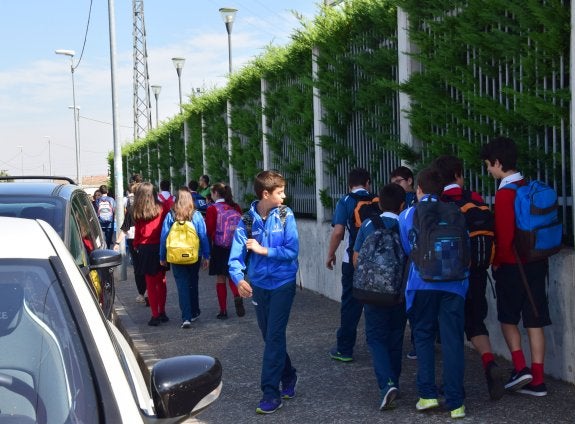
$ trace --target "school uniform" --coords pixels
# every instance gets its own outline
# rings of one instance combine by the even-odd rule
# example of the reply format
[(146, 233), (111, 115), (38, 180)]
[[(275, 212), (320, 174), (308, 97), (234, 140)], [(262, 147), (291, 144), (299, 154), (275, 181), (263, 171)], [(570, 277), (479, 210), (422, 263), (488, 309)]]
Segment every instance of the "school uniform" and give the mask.
[(262, 365), (261, 380), (261, 388), (264, 399), (280, 399), (280, 382), (284, 388), (286, 383), (296, 377), (296, 370), (292, 365), (286, 346), (286, 330), (295, 292), (298, 267), (299, 239), (294, 215), (290, 208), (286, 209), (285, 224), (277, 208), (272, 209), (264, 221), (257, 212), (257, 201), (253, 201), (248, 212), (253, 220), (252, 227), (252, 237), (268, 250), (266, 256), (250, 252), (246, 271), (246, 247), (247, 235), (244, 223), (241, 219), (234, 235), (228, 264), (230, 276), (236, 285), (242, 280), (248, 280), (253, 290), (252, 297), (260, 330), (265, 343)]
[[(437, 399), (438, 395), (435, 374), (435, 342), (438, 329), (441, 335), (441, 343), (443, 366), (443, 379), (446, 404), (449, 410), (455, 410), (463, 405), (464, 397), (463, 381), (464, 377), (464, 305), (469, 283), (468, 279), (446, 282), (429, 282), (422, 279), (412, 262), (408, 268), (408, 273), (406, 291), (406, 309), (409, 315), (413, 330), (418, 365), (417, 382), (419, 397), (425, 399)], [(412, 249), (409, 239), (409, 233), (413, 225), (413, 218), (416, 205), (402, 212), (399, 216), (400, 239), (405, 252), (408, 256)], [(419, 202), (432, 201), (440, 201), (435, 197), (425, 195)]]

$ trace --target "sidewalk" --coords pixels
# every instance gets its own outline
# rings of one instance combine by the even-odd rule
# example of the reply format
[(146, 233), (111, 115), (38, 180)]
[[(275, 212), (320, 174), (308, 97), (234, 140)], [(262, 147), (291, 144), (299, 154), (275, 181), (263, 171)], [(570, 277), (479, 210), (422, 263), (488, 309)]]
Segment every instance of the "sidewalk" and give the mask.
[[(396, 401), (397, 409), (383, 412), (378, 411), (380, 399), (361, 321), (353, 363), (343, 363), (331, 360), (327, 353), (335, 341), (335, 332), (339, 324), (339, 303), (307, 290), (298, 288), (288, 328), (288, 350), (299, 375), (296, 398), (285, 401), (282, 409), (269, 416), (260, 416), (254, 412), (261, 395), (259, 381), (263, 345), (250, 300), (245, 301), (246, 315), (242, 318), (236, 317), (231, 294), (228, 289), (229, 320), (221, 321), (216, 319), (218, 310), (214, 278), (207, 275), (207, 271), (200, 272), (200, 297), (201, 317), (187, 330), (182, 329), (176, 289), (172, 275), (168, 272), (168, 291), (167, 314), (171, 319), (169, 323), (156, 327), (146, 326), (150, 316), (149, 309), (135, 302), (136, 291), (131, 267), (128, 267), (128, 280), (118, 283), (116, 290), (116, 308), (118, 316), (118, 325), (128, 333), (143, 361), (150, 367), (157, 359), (186, 354), (204, 354), (218, 357), (223, 367), (223, 387), (221, 397), (198, 417), (187, 421), (193, 423), (347, 423), (362, 423), (384, 421), (399, 423), (437, 423), (450, 422), (449, 413), (441, 408), (433, 412), (421, 413), (416, 411), (417, 392), (415, 386), (416, 360), (404, 359), (401, 380), (401, 398)], [(500, 401), (494, 402), (489, 400), (479, 356), (472, 349), (466, 349), (466, 364), (465, 381), (467, 417), (459, 422), (488, 423), (575, 423), (575, 386), (546, 377), (549, 396), (540, 398), (516, 394), (505, 395)], [(512, 368), (509, 362), (499, 359), (499, 366)], [(441, 383), (441, 366), (437, 365), (437, 382)], [(408, 348), (409, 336), (406, 332), (405, 353)]]

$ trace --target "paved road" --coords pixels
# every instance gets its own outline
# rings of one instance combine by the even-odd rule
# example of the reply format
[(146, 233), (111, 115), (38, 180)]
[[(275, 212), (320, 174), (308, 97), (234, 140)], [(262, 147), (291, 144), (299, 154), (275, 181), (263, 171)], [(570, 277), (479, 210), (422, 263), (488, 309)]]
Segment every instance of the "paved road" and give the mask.
[[(190, 354), (205, 354), (218, 357), (223, 365), (223, 389), (219, 400), (196, 418), (187, 421), (194, 423), (361, 423), (390, 421), (396, 423), (435, 423), (450, 422), (449, 413), (442, 409), (429, 413), (420, 413), (415, 410), (417, 395), (415, 384), (416, 361), (405, 359), (401, 382), (401, 395), (395, 410), (382, 412), (378, 411), (379, 395), (361, 322), (354, 363), (342, 363), (331, 360), (327, 353), (334, 341), (339, 319), (339, 303), (307, 290), (298, 289), (288, 327), (288, 349), (300, 377), (296, 398), (284, 402), (284, 407), (274, 414), (267, 416), (256, 415), (255, 408), (260, 397), (259, 381), (263, 343), (259, 334), (253, 309), (248, 302), (246, 316), (242, 318), (235, 316), (231, 294), (228, 299), (230, 318), (224, 322), (216, 319), (218, 310), (214, 279), (205, 272), (200, 273), (200, 293), (201, 317), (187, 330), (181, 329), (175, 284), (169, 273), (167, 314), (172, 321), (158, 327), (148, 327), (149, 309), (135, 302), (136, 290), (130, 268), (127, 281), (118, 283), (116, 305), (120, 327), (124, 328), (133, 340), (144, 361), (149, 365), (159, 358)], [(465, 380), (467, 417), (459, 422), (488, 423), (575, 423), (575, 386), (547, 377), (549, 395), (541, 399), (517, 394), (510, 394), (495, 402), (489, 400), (479, 357), (472, 349), (466, 349), (466, 367)], [(499, 359), (500, 366), (510, 367), (509, 362)], [(439, 364), (437, 374), (440, 382), (441, 369)]]

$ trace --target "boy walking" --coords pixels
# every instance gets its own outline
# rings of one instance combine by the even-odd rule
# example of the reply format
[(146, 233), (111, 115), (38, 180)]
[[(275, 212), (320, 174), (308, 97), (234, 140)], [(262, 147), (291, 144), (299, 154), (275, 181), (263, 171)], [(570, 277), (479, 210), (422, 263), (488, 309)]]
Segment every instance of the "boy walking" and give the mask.
[[(295, 293), (299, 246), (298, 235), (294, 214), (288, 207), (282, 205), (285, 198), (285, 180), (279, 173), (272, 171), (264, 171), (255, 176), (254, 189), (258, 199), (252, 203), (248, 212), (252, 230), (246, 228), (245, 218), (239, 221), (234, 237), (228, 262), (230, 277), (237, 286), (239, 294), (244, 298), (252, 297), (258, 323), (265, 344), (263, 356), (261, 378), (261, 388), (263, 396), (256, 409), (256, 413), (269, 414), (282, 407), (282, 399), (290, 399), (295, 396), (298, 377), (287, 352), (286, 343), (286, 329)], [(247, 276), (243, 273), (247, 267)], [(246, 260), (249, 253), (249, 261)]]
[[(465, 414), (463, 381), (464, 375), (464, 345), (463, 341), (464, 323), (464, 305), (468, 284), (468, 279), (432, 282), (424, 280), (414, 262), (410, 258), (406, 291), (406, 309), (412, 325), (417, 356), (417, 387), (420, 398), (416, 405), (417, 410), (422, 411), (438, 407), (438, 394), (435, 378), (435, 340), (438, 329), (441, 335), (441, 344), (443, 365), (443, 379), (446, 405), (450, 412), (452, 418), (464, 418)], [(435, 168), (425, 168), (418, 174), (416, 194), (418, 199), (417, 205), (407, 209), (399, 215), (399, 228), (402, 245), (408, 256), (416, 247), (416, 243), (420, 242), (414, 235), (414, 217), (417, 208), (422, 208), (428, 202), (438, 202), (443, 189), (442, 178)]]
[[(374, 370), (380, 391), (381, 398), (380, 405), (380, 410), (386, 410), (394, 407), (394, 401), (399, 393), (399, 378), (401, 373), (403, 340), (406, 323), (406, 315), (405, 306), (403, 302), (389, 307), (368, 304), (364, 305), (365, 317), (365, 327), (367, 342), (371, 352)], [(379, 192), (379, 206), (382, 212), (380, 216), (384, 227), (399, 232), (398, 223), (398, 215), (403, 205), (405, 197), (405, 192), (401, 186), (392, 183), (385, 186)], [(359, 252), (366, 238), (377, 230), (371, 219), (366, 219), (358, 232), (354, 247), (353, 264), (357, 268)]]
[[(482, 148), (480, 156), (485, 163), (488, 172), (494, 178), (501, 181), (495, 196), (495, 226), (496, 248), (492, 269), (496, 284), (498, 319), (501, 325), (502, 332), (511, 354), (514, 369), (509, 380), (505, 386), (507, 390), (535, 396), (546, 396), (547, 390), (544, 381), (544, 368), (545, 344), (544, 327), (551, 324), (545, 282), (548, 271), (548, 259), (522, 264), (538, 315), (534, 312), (520, 274), (520, 269), (514, 253), (515, 219), (515, 204), (516, 190), (506, 186), (512, 183), (519, 187), (527, 183), (517, 168), (518, 151), (514, 141), (505, 137), (496, 137)], [(526, 361), (521, 346), (521, 336), (517, 324), (522, 319), (528, 335), (532, 362), (530, 370), (526, 365)]]
[[(497, 366), (491, 347), (488, 331), (483, 320), (487, 317), (488, 307), (486, 297), (487, 275), (488, 264), (484, 267), (470, 267), (469, 282), (469, 288), (465, 301), (465, 333), (468, 341), (470, 341), (481, 357), (487, 383), (489, 395), (492, 400), (499, 400), (505, 392), (504, 385), (507, 378), (502, 369)], [(468, 201), (473, 201), (484, 205), (484, 199), (477, 193), (473, 191), (463, 191), (464, 182), (463, 177), (463, 163), (461, 159), (450, 155), (445, 155), (437, 158), (433, 164), (440, 173), (445, 185), (441, 199), (450, 202), (459, 202), (466, 196)]]
[(370, 175), (368, 171), (362, 168), (354, 168), (348, 175), (348, 181), (349, 193), (337, 201), (335, 212), (332, 219), (332, 233), (330, 239), (326, 263), (326, 267), (332, 270), (336, 262), (336, 257), (335, 253), (340, 243), (345, 237), (347, 228), (346, 249), (342, 261), (342, 276), (341, 280), (342, 288), (340, 312), (340, 325), (336, 335), (337, 339), (336, 346), (331, 349), (329, 353), (332, 359), (347, 362), (353, 361), (353, 352), (357, 335), (357, 328), (364, 306), (352, 296), (354, 268), (352, 262), (353, 248), (358, 230), (355, 225), (354, 210), (358, 202), (358, 198), (372, 199), (369, 192), (370, 184)]

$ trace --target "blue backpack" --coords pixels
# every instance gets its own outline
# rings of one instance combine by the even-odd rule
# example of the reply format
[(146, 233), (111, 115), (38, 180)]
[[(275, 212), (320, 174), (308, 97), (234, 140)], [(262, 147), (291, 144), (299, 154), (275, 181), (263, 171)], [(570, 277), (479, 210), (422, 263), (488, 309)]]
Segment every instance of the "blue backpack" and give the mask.
[(520, 186), (514, 183), (508, 184), (502, 188), (516, 190), (515, 207), (515, 219), (516, 227), (514, 244), (520, 257), (527, 262), (545, 259), (561, 250), (562, 234), (562, 225), (558, 216), (558, 196), (554, 189), (543, 182), (537, 180), (533, 180), (528, 183)]

